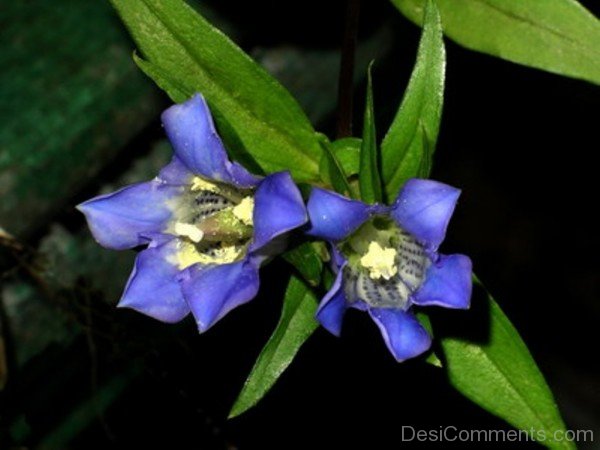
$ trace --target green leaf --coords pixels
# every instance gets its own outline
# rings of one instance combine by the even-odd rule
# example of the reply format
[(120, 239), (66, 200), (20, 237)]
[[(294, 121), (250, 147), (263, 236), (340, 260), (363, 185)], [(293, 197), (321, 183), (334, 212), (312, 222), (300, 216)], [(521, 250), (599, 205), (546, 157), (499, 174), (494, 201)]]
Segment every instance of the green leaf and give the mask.
[[(220, 131), (228, 146), (232, 140), (241, 143), (265, 173), (289, 169), (298, 181), (311, 182), (318, 180), (318, 166), (322, 151), (313, 128), (300, 107), (287, 90), (224, 35), (182, 0), (111, 0), (146, 59), (136, 58), (137, 65), (176, 101), (181, 101), (199, 91), (207, 98)], [(223, 126), (224, 117), (228, 123)]]
[[(534, 1), (512, 0), (475, 0), (458, 2), (454, 0), (437, 0), (445, 32), (450, 38), (467, 48), (492, 55), (517, 63), (541, 69), (558, 74), (581, 79), (600, 84), (600, 22), (576, 0), (554, 0)], [(414, 23), (421, 23), (424, 0), (392, 0), (393, 4)]]
[(348, 176), (345, 171), (344, 168), (338, 159), (332, 148), (332, 144), (323, 136), (321, 140), (321, 144), (323, 149), (323, 153), (320, 165), (320, 170), (321, 178), (332, 186), (335, 191), (343, 195), (353, 198), (357, 198), (356, 192), (350, 184), (348, 180)]
[(167, 92), (172, 100), (177, 103), (181, 103), (190, 97), (190, 90), (184, 83), (180, 82), (160, 67), (152, 63), (141, 58), (134, 51), (133, 56), (134, 61), (139, 68), (160, 87), (163, 91)]
[(369, 66), (367, 76), (367, 89), (365, 110), (364, 115), (362, 140), (360, 152), (360, 161), (359, 182), (361, 199), (367, 203), (374, 203), (382, 201), (382, 192), (378, 161), (378, 151), (377, 147), (372, 86), (371, 63)]
[[(442, 111), (445, 70), (445, 52), (439, 13), (434, 2), (430, 0), (425, 11), (425, 24), (422, 34), (415, 66), (398, 112), (381, 145), (383, 178), (388, 201), (393, 199), (402, 185), (407, 179), (417, 176), (424, 158), (431, 157), (437, 139)], [(428, 157), (424, 149), (428, 149)]]
[[(476, 339), (466, 340), (464, 336), (468, 329), (463, 322), (458, 331), (459, 338), (449, 337), (443, 338), (441, 342), (445, 357), (448, 374), (451, 383), (468, 398), (492, 413), (500, 417), (518, 429), (527, 430), (534, 429), (537, 433), (544, 432), (549, 439), (556, 430), (566, 430), (552, 394), (543, 377), (521, 337), (489, 293), (485, 290), (484, 295), (475, 296), (472, 314), (477, 316), (478, 325), (482, 324), (481, 313), (488, 312), (489, 323), (484, 326), (486, 336)], [(553, 442), (549, 440), (543, 444), (556, 448), (575, 448), (571, 442)]]
[(362, 143), (361, 138), (349, 137), (345, 137), (331, 142), (331, 149), (342, 167), (345, 174), (349, 177), (352, 177), (359, 174), (360, 160), (360, 151)]
[(279, 322), (274, 332), (260, 354), (237, 399), (231, 410), (229, 417), (231, 418), (239, 415), (251, 408), (264, 396), (292, 361), (301, 346), (316, 329), (318, 324), (314, 317), (317, 306), (317, 301), (314, 294), (307, 285), (298, 278), (292, 276), (285, 295), (282, 314)]
[(420, 125), (423, 136), (423, 154), (419, 166), (417, 173), (417, 177), (424, 178), (428, 178), (431, 172), (433, 163), (433, 149), (425, 128), (421, 123)]
[(323, 262), (314, 246), (324, 246), (323, 242), (303, 242), (285, 252), (282, 256), (285, 260), (296, 268), (304, 280), (308, 282), (312, 286), (318, 286), (321, 281), (321, 274), (323, 266)]

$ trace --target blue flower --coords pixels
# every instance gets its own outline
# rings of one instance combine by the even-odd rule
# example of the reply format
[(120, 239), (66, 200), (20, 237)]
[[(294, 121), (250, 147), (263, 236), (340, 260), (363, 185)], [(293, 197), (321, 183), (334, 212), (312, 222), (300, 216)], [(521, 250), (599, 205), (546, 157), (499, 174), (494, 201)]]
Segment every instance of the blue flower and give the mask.
[(119, 306), (131, 308), (164, 322), (177, 322), (192, 311), (201, 332), (206, 330), (233, 308), (250, 300), (256, 295), (259, 285), (258, 269), (264, 261), (283, 249), (286, 233), (306, 223), (307, 215), (301, 195), (288, 172), (279, 172), (260, 179), (247, 172), (241, 165), (229, 161), (221, 140), (217, 134), (207, 104), (201, 95), (197, 94), (185, 103), (173, 106), (163, 113), (162, 120), (168, 137), (174, 149), (174, 157), (155, 179), (126, 187), (116, 192), (91, 199), (78, 206), (85, 215), (93, 236), (104, 247), (119, 250), (148, 245), (139, 253)]
[(431, 344), (431, 337), (411, 312), (412, 305), (423, 306), (435, 305), (450, 308), (465, 309), (469, 307), (472, 287), (470, 258), (461, 254), (441, 255), (437, 251), (445, 236), (447, 226), (461, 191), (450, 186), (430, 180), (411, 179), (405, 185), (392, 206), (368, 205), (320, 188), (313, 188), (307, 205), (310, 221), (308, 234), (330, 241), (332, 249), (332, 264), (336, 277), (332, 287), (322, 300), (317, 312), (317, 320), (330, 332), (339, 336), (345, 311), (350, 308), (367, 311), (379, 328), (386, 344), (396, 360), (401, 361), (414, 357), (428, 350)]

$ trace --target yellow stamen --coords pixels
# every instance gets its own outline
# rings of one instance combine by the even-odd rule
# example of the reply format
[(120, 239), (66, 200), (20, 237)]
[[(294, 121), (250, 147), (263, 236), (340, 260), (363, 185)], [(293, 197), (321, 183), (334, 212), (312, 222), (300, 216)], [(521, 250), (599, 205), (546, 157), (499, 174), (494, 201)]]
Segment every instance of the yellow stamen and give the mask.
[(175, 254), (175, 263), (181, 271), (197, 263), (200, 263), (205, 255), (200, 254), (196, 248), (192, 243), (184, 241), (180, 241), (177, 245), (177, 250)]
[(249, 226), (253, 225), (254, 198), (250, 196), (245, 196), (239, 204), (234, 207), (232, 211), (235, 217), (239, 219), (242, 223)]
[(227, 264), (236, 261), (242, 252), (244, 247), (233, 245), (221, 244), (221, 247), (214, 250), (212, 255), (201, 253), (194, 244), (186, 241), (179, 241), (177, 245), (177, 249), (174, 255), (174, 260), (173, 262), (181, 271), (197, 263), (208, 264)]
[(204, 236), (204, 232), (196, 226), (192, 224), (188, 224), (180, 222), (176, 222), (174, 226), (174, 230), (177, 235), (189, 238), (192, 242), (197, 243), (201, 241)]
[(191, 188), (189, 188), (193, 191), (198, 191), (202, 190), (203, 191), (218, 192), (219, 190), (216, 184), (207, 181), (200, 177), (197, 176), (192, 179)]
[(242, 250), (239, 246), (222, 244), (220, 248), (216, 249), (214, 257), (212, 259), (214, 263), (223, 264), (227, 264), (233, 262), (237, 259), (240, 254)]
[(395, 249), (388, 247), (382, 247), (377, 241), (372, 241), (369, 245), (367, 253), (362, 256), (360, 260), (361, 265), (369, 270), (369, 276), (373, 279), (378, 279), (382, 277), (387, 280), (388, 280), (398, 273), (398, 268), (395, 264), (395, 260), (397, 253)]

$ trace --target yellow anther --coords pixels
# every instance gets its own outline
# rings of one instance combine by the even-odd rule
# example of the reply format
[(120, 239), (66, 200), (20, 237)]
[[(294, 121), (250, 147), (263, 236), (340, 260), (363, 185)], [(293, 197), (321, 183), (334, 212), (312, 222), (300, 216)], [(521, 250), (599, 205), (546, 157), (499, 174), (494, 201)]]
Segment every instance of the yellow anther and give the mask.
[(193, 224), (189, 224), (180, 222), (176, 222), (174, 226), (174, 230), (177, 235), (189, 238), (192, 242), (197, 243), (201, 241), (204, 236), (203, 231)]
[(235, 217), (239, 219), (242, 223), (249, 226), (253, 225), (254, 198), (250, 196), (245, 196), (239, 204), (234, 207), (232, 211)]
[(372, 241), (369, 245), (367, 253), (362, 256), (360, 260), (361, 265), (369, 270), (369, 276), (373, 279), (378, 279), (382, 277), (387, 280), (388, 280), (398, 273), (398, 268), (395, 264), (395, 260), (397, 253), (395, 249), (388, 247), (382, 247), (377, 241)]
[(227, 264), (233, 262), (237, 259), (241, 252), (241, 248), (237, 246), (233, 245), (226, 245), (222, 244), (220, 248), (216, 249), (214, 252), (213, 262), (217, 264)]
[(197, 263), (206, 264), (227, 264), (236, 261), (244, 250), (241, 246), (223, 244), (218, 248), (213, 250), (211, 254), (200, 252), (195, 245), (187, 241), (178, 241), (177, 248), (173, 256), (172, 263), (176, 265), (181, 271)]
[(219, 188), (216, 184), (209, 182), (200, 177), (195, 176), (192, 180), (190, 189), (193, 191), (201, 191), (219, 192)]
[(203, 262), (203, 257), (206, 257), (197, 251), (196, 247), (192, 243), (184, 241), (179, 241), (177, 245), (177, 249), (174, 255), (174, 259), (173, 263), (181, 270), (183, 270), (197, 263)]

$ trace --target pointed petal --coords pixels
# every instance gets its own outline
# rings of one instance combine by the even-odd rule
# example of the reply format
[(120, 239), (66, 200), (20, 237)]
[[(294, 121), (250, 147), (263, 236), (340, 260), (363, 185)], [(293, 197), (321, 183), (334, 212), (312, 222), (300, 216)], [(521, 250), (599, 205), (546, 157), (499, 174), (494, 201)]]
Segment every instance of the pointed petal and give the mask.
[(198, 325), (200, 332), (205, 331), (234, 308), (249, 301), (257, 295), (259, 284), (258, 269), (251, 260), (246, 259), (238, 262), (208, 267), (203, 267), (197, 264), (184, 271), (180, 279), (184, 295), (190, 307)]
[(230, 162), (221, 140), (216, 131), (211, 114), (205, 100), (200, 94), (196, 94), (186, 102), (172, 106), (162, 114), (162, 120), (168, 137), (174, 149), (176, 155), (187, 167), (193, 173), (213, 180), (228, 183), (240, 187), (254, 187), (259, 180), (249, 173), (239, 164)]
[(343, 267), (341, 267), (336, 276), (334, 283), (331, 288), (323, 298), (319, 306), (315, 316), (322, 326), (334, 335), (340, 337), (342, 325), (344, 315), (348, 306), (345, 297), (343, 285)]
[(250, 249), (251, 252), (263, 247), (276, 237), (305, 224), (308, 220), (306, 209), (301, 195), (288, 171), (272, 174), (262, 180), (255, 194), (255, 204), (253, 216), (254, 228), (254, 241)]
[(337, 193), (319, 188), (313, 186), (307, 205), (310, 223), (307, 234), (331, 241), (338, 241), (344, 239), (354, 231), (369, 218), (372, 208), (362, 202), (349, 199)]
[(370, 308), (369, 313), (379, 328), (386, 344), (388, 348), (398, 362), (418, 356), (429, 349), (431, 344), (431, 338), (413, 314), (399, 309), (383, 308)]
[(430, 251), (435, 251), (444, 239), (447, 227), (460, 194), (460, 190), (445, 184), (430, 180), (418, 179), (412, 179), (407, 181), (397, 198), (392, 208), (392, 216), (401, 227), (410, 233)]
[(177, 278), (179, 271), (178, 267), (170, 262), (170, 258), (175, 250), (176, 241), (172, 240), (164, 244), (158, 245), (154, 243), (150, 244), (149, 248), (140, 252), (137, 257), (134, 268), (118, 306), (130, 308), (161, 321), (171, 323), (177, 322), (183, 319), (190, 311), (186, 301), (184, 299)]
[(413, 297), (413, 303), (422, 306), (436, 305), (449, 308), (464, 309), (469, 309), (472, 289), (472, 264), (470, 258), (464, 255), (458, 254), (452, 255), (440, 255), (439, 260), (427, 269), (424, 283), (415, 293)]
[(179, 195), (181, 191), (180, 187), (169, 185), (155, 180), (148, 182), (131, 185), (113, 193), (96, 197), (76, 206), (86, 217), (90, 229), (95, 239), (104, 247), (118, 250), (130, 248), (147, 243), (147, 239), (140, 235), (147, 233), (157, 233), (163, 230), (172, 213), (168, 206), (168, 202)]

